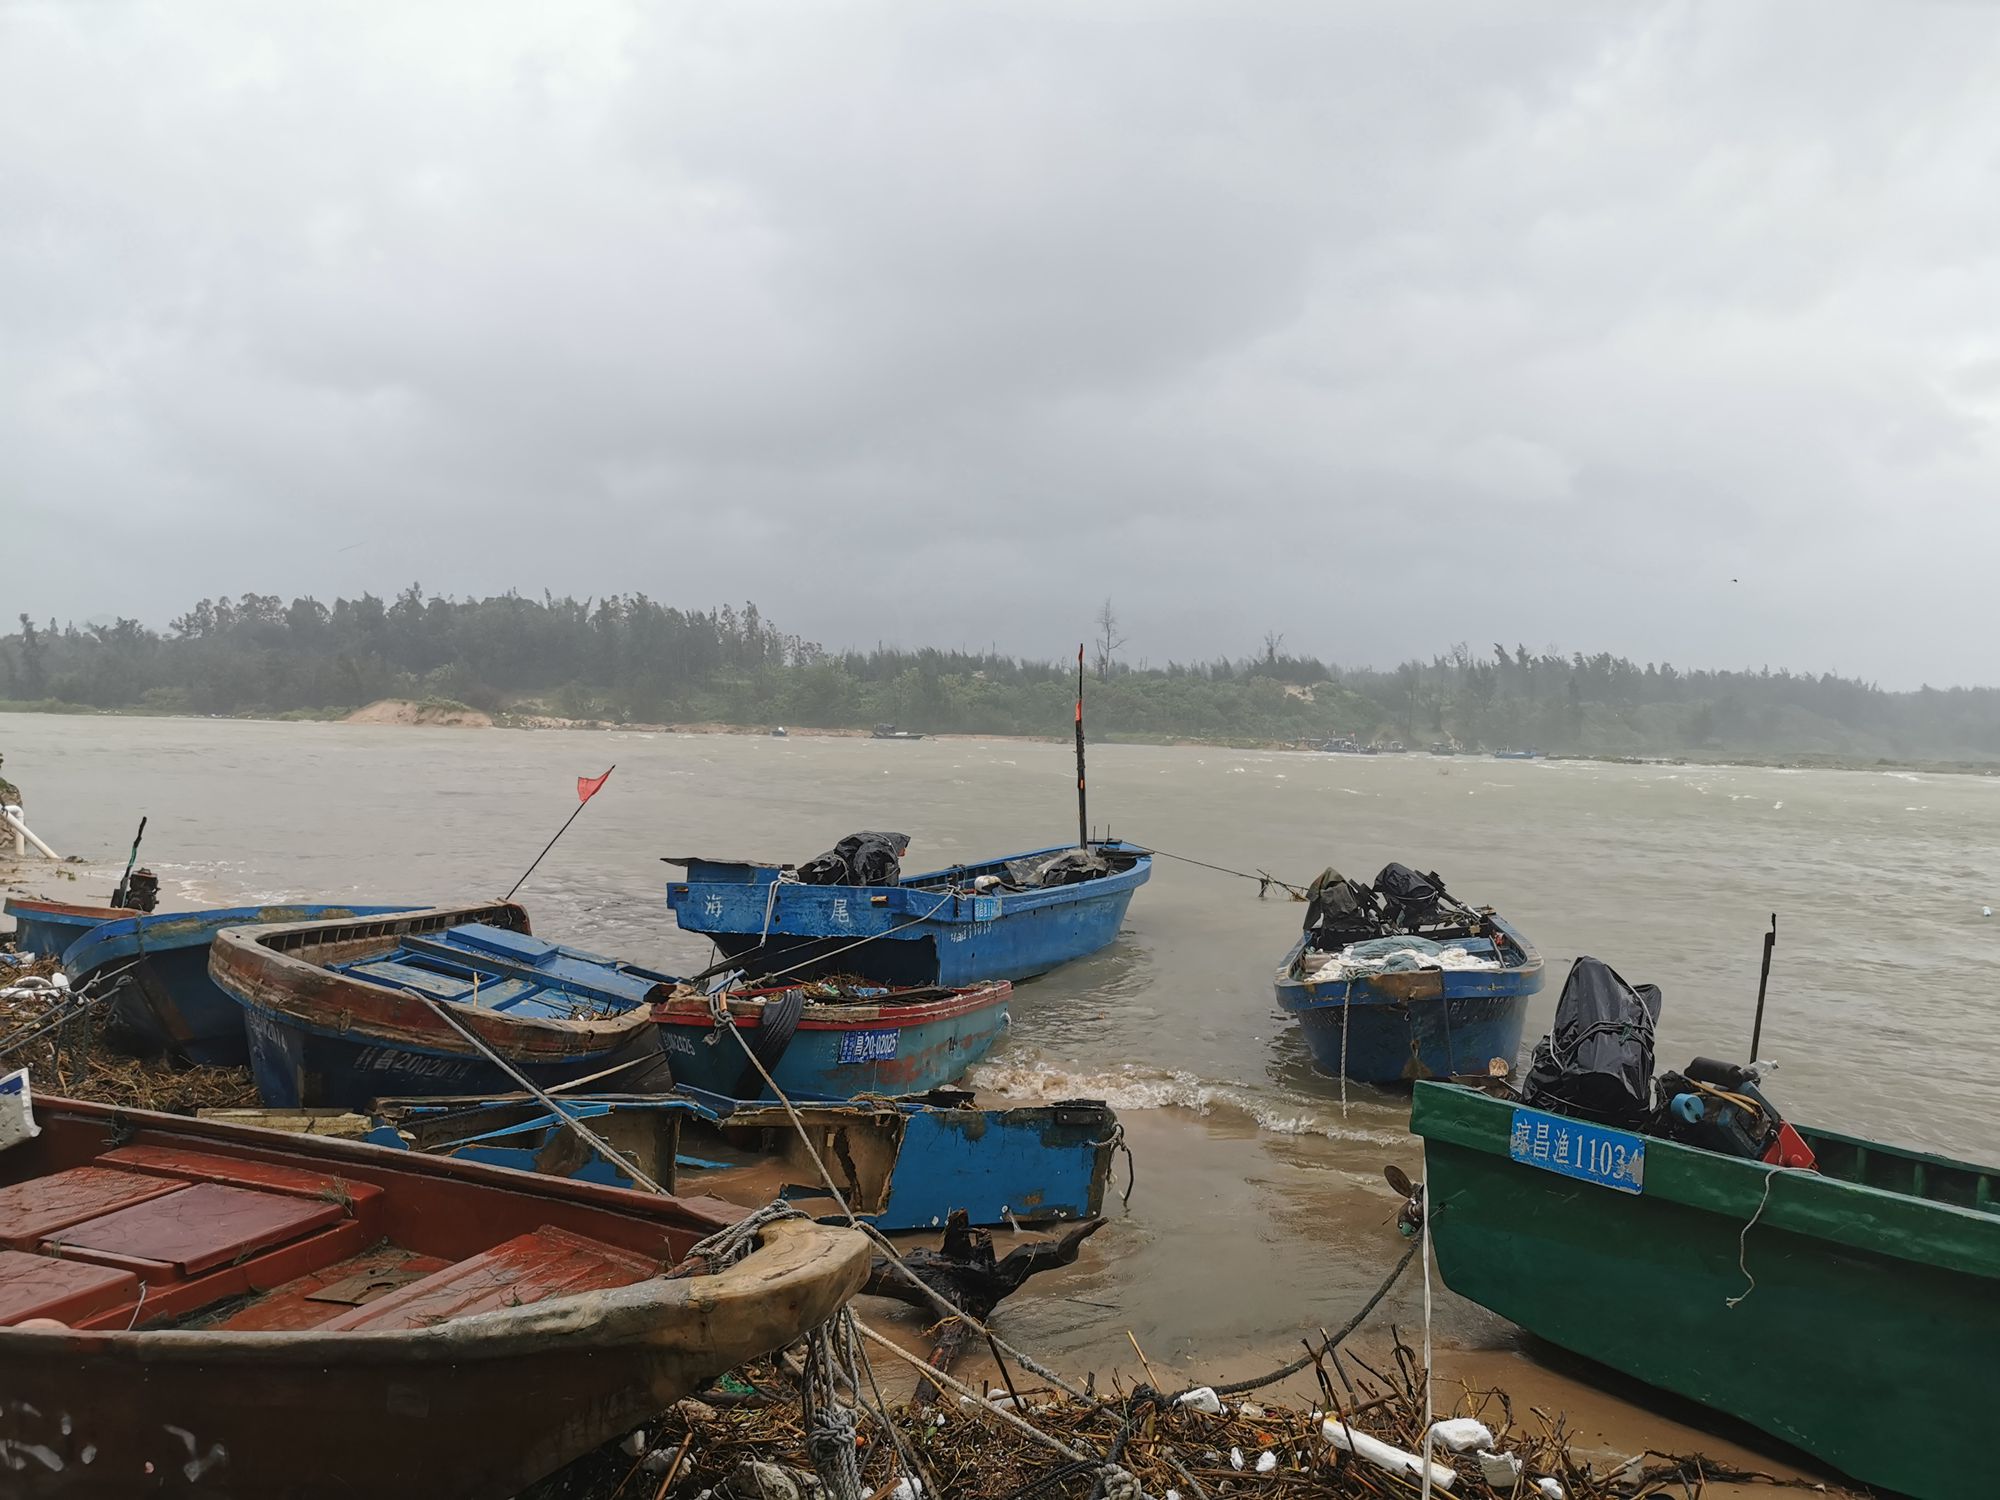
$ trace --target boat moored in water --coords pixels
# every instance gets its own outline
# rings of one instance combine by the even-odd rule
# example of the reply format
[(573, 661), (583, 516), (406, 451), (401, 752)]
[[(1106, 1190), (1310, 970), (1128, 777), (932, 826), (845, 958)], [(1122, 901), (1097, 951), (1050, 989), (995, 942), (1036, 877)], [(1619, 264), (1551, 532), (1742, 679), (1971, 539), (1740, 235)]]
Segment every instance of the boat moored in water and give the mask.
[[(1012, 985), (998, 981), (971, 986), (898, 989), (817, 980), (775, 989), (734, 989), (719, 999), (685, 987), (653, 1007), (676, 1083), (726, 1099), (774, 1099), (764, 1073), (791, 1099), (849, 1100), (861, 1095), (917, 1096), (954, 1083), (993, 1046), (1007, 1026)], [(726, 1027), (733, 1027), (763, 1067), (754, 1066)]]
[(47, 1098), (34, 1106), (39, 1132), (0, 1151), (0, 1448), (9, 1455), (7, 1494), (113, 1500), (161, 1490), (322, 1500), (357, 1495), (403, 1500), (502, 1500), (744, 1362), (786, 1346), (832, 1315), (865, 1284), (873, 1249), (862, 1234), (794, 1219), (764, 1225), (749, 1256), (712, 1274), (691, 1249), (744, 1215), (729, 1203), (643, 1194), (409, 1152)]
[(755, 974), (850, 975), (887, 986), (963, 985), (1029, 978), (1095, 952), (1115, 939), (1135, 891), (1151, 877), (1151, 851), (1119, 841), (1103, 841), (1085, 847), (1059, 846), (906, 876), (893, 861), (836, 883), (802, 879), (833, 854), (799, 867), (735, 860), (672, 858), (687, 876), (668, 885), (668, 904), (681, 928), (710, 937), (725, 958)]
[(1449, 896), (1438, 881), (1392, 863), (1369, 888), (1327, 870), (1309, 890), (1307, 928), (1280, 964), (1274, 983), (1279, 1007), (1297, 1021), (1316, 1065), (1328, 1074), (1367, 1084), (1486, 1075), (1497, 1058), (1511, 1071), (1517, 1061), (1528, 1000), (1543, 986), (1543, 959), (1525, 937), (1488, 908), (1470, 909)]
[(523, 908), (505, 902), (340, 920), (224, 929), (214, 940), (209, 970), (218, 985), (244, 1008), (253, 1077), (267, 1106), (361, 1105), (381, 1095), (508, 1093), (520, 1086), (493, 1058), (543, 1089), (600, 1075), (624, 1091), (651, 1092), (668, 1087), (668, 1072), (649, 1006), (670, 997), (672, 977), (535, 938)]

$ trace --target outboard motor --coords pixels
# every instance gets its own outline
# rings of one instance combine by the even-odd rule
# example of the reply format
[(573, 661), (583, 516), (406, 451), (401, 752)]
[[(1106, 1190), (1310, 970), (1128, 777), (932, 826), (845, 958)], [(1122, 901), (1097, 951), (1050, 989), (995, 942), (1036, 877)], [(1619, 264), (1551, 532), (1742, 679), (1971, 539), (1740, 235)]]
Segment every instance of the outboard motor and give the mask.
[(1665, 1072), (1657, 1079), (1660, 1107), (1654, 1129), (1655, 1134), (1698, 1148), (1784, 1167), (1812, 1168), (1816, 1161), (1809, 1147), (1760, 1091), (1761, 1076), (1753, 1067), (1697, 1057), (1681, 1073)]
[(1350, 943), (1383, 936), (1376, 895), (1369, 888), (1344, 877), (1334, 868), (1328, 867), (1306, 888), (1307, 910), (1303, 926), (1307, 932), (1317, 934), (1316, 946), (1328, 952), (1336, 952)]
[(1410, 931), (1436, 923), (1440, 901), (1445, 895), (1443, 883), (1435, 872), (1423, 875), (1400, 863), (1392, 862), (1384, 867), (1377, 877), (1375, 889), (1383, 904), (1385, 919), (1392, 928)]
[(1522, 1100), (1530, 1106), (1629, 1129), (1639, 1129), (1653, 1116), (1652, 1097), (1655, 1028), (1662, 998), (1657, 985), (1630, 986), (1608, 964), (1587, 955), (1576, 959), (1559, 1000), (1551, 1033), (1536, 1045)]
[(157, 907), (159, 884), (156, 874), (143, 867), (131, 871), (129, 877), (121, 881), (112, 894), (111, 905), (117, 907), (151, 914)]

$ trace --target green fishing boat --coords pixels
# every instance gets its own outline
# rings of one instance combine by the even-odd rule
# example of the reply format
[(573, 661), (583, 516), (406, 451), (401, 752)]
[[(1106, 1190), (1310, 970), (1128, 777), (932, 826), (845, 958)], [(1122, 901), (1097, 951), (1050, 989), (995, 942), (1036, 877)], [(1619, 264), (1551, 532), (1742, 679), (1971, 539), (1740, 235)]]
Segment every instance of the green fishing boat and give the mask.
[(1995, 1495), (1989, 1428), (2000, 1389), (2000, 1171), (1796, 1126), (1819, 1160), (1817, 1172), (1779, 1168), (1535, 1110), (1463, 1086), (1416, 1084), (1411, 1128), (1424, 1139), (1433, 1253), (1446, 1286), (1554, 1344), (1753, 1424), (1865, 1483), (1932, 1500)]

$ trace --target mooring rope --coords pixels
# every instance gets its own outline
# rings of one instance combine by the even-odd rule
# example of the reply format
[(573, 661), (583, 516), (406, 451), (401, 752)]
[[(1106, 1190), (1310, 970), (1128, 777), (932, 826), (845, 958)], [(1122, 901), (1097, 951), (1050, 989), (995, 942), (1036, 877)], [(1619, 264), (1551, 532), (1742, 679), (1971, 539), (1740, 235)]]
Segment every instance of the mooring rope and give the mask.
[(1141, 851), (1151, 856), (1169, 859), (1258, 883), (1260, 899), (1272, 886), (1284, 889), (1296, 900), (1306, 900), (1305, 888), (1283, 880), (1264, 871), (1253, 873), (1227, 867), (1149, 846)]

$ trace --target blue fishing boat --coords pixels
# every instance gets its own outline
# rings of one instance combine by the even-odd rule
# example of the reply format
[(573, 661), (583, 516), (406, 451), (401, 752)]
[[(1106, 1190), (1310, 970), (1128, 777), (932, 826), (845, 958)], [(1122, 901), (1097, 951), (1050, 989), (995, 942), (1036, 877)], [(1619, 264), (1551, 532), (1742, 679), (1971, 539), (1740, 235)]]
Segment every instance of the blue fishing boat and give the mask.
[[(905, 990), (818, 980), (780, 989), (737, 989), (715, 998), (685, 986), (654, 1010), (677, 1084), (728, 1099), (774, 1099), (763, 1072), (792, 1100), (845, 1100), (863, 1095), (915, 1097), (953, 1083), (997, 1041), (1007, 1025), (1012, 986), (1002, 980), (969, 987), (933, 987)], [(763, 1066), (761, 1074), (727, 1030), (732, 1025)]]
[(63, 953), (63, 967), (74, 988), (100, 976), (114, 981), (108, 992), (113, 1039), (143, 1055), (163, 1054), (196, 1065), (240, 1067), (249, 1061), (243, 1009), (209, 977), (210, 944), (227, 927), (326, 920), (407, 910), (397, 906), (268, 905), (122, 917), (92, 926)]
[(21, 953), (59, 958), (76, 940), (103, 923), (143, 915), (134, 909), (120, 907), (70, 903), (16, 896), (6, 898), (3, 910), (15, 920), (15, 949)]
[(959, 986), (1032, 977), (1099, 950), (1115, 939), (1134, 892), (1151, 877), (1152, 854), (1139, 846), (1107, 840), (1082, 847), (1055, 847), (903, 877), (892, 862), (892, 876), (849, 883), (814, 883), (808, 878), (831, 854), (800, 867), (732, 860), (678, 857), (667, 862), (686, 867), (686, 879), (668, 885), (668, 904), (681, 928), (710, 936), (724, 958), (754, 974), (849, 975), (892, 986)]
[(261, 1097), (271, 1107), (360, 1106), (379, 1096), (510, 1092), (519, 1088), (515, 1073), (544, 1088), (603, 1077), (608, 1085), (636, 1092), (662, 1091), (670, 1081), (650, 1006), (669, 997), (674, 981), (668, 976), (535, 938), (523, 909), (509, 903), (271, 926), (226, 928), (214, 938), (209, 972), (245, 1012), (251, 1067)]
[[(922, 1101), (801, 1105), (797, 1122), (779, 1105), (751, 1105), (678, 1091), (667, 1096), (583, 1095), (564, 1097), (562, 1111), (585, 1122), (633, 1165), (677, 1196), (699, 1195), (756, 1209), (777, 1195), (829, 1220), (840, 1216), (799, 1136), (802, 1128), (854, 1214), (888, 1233), (942, 1227), (953, 1211), (964, 1211), (972, 1227), (1028, 1226), (1093, 1218), (1100, 1212), (1119, 1133), (1116, 1114), (1101, 1101), (1081, 1100), (1006, 1109), (979, 1109), (961, 1094)], [(379, 1144), (626, 1187), (638, 1186), (621, 1164), (604, 1160), (539, 1101), (519, 1095), (499, 1100), (379, 1100), (363, 1139)]]
[(1497, 1058), (1511, 1071), (1517, 1063), (1527, 1003), (1543, 984), (1543, 961), (1534, 946), (1489, 908), (1470, 909), (1449, 896), (1438, 879), (1392, 863), (1370, 888), (1327, 871), (1310, 887), (1307, 928), (1279, 966), (1275, 985), (1279, 1007), (1297, 1020), (1317, 1067), (1330, 1074), (1365, 1083), (1395, 1083), (1427, 1078), (1486, 1076)]

